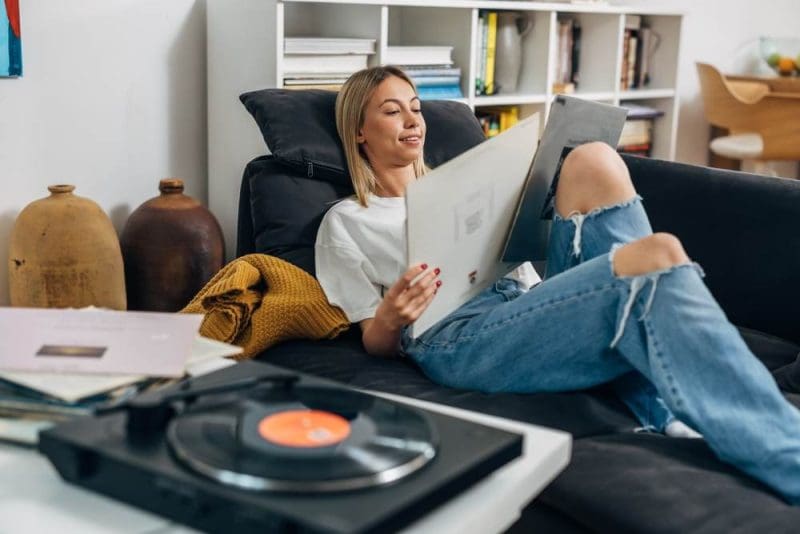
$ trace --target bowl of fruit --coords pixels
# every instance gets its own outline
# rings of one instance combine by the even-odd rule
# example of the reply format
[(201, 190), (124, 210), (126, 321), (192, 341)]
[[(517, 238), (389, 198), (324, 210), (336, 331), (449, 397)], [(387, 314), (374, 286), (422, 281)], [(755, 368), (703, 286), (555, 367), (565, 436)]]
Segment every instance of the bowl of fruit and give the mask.
[(795, 76), (800, 75), (800, 39), (796, 38), (782, 38), (760, 37), (760, 50), (761, 56), (768, 65), (778, 74), (782, 76)]

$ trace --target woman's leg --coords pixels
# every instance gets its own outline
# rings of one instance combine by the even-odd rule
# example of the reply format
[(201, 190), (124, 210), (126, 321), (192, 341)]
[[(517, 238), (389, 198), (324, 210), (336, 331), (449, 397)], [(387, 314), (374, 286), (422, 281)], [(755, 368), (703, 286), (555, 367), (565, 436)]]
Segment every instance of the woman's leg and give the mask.
[[(769, 373), (750, 352), (702, 282), (699, 267), (684, 261), (685, 256), (676, 238), (659, 233), (585, 262), (543, 282), (533, 290), (506, 301), (503, 293), (487, 292), (485, 309), (477, 301), (470, 312), (414, 340), (403, 337), (403, 348), (433, 380), (456, 387), (489, 391), (528, 392), (574, 390), (614, 380), (635, 369), (654, 384), (671, 410), (702, 433), (717, 455), (767, 484), (793, 503), (800, 503), (800, 413), (783, 398)], [(663, 267), (652, 271), (648, 261)]]
[(572, 150), (563, 163), (558, 179), (555, 200), (555, 212), (549, 241), (545, 277), (552, 277), (584, 261), (609, 252), (614, 244), (631, 242), (653, 233), (650, 223), (632, 184), (627, 167), (617, 153), (609, 146), (603, 143), (587, 143)]
[(718, 456), (772, 487), (791, 503), (800, 504), (800, 413), (783, 397), (769, 372), (748, 349), (735, 327), (730, 323), (703, 282), (700, 268), (683, 262), (684, 254), (677, 239), (667, 239), (657, 246), (656, 254), (672, 256), (674, 267), (654, 272), (649, 270), (640, 251), (633, 250), (642, 242), (630, 244), (615, 251), (611, 263), (620, 278), (630, 283), (629, 293), (622, 308), (622, 318), (612, 342), (623, 356), (654, 384), (669, 408), (681, 419), (700, 431)]
[[(650, 223), (632, 184), (626, 165), (612, 148), (602, 143), (589, 143), (575, 148), (564, 161), (558, 180), (555, 211), (547, 257), (546, 278), (554, 276), (582, 262), (609, 252), (614, 244), (628, 243), (652, 234)], [(662, 432), (676, 419), (659, 396), (653, 385), (637, 371), (633, 371), (611, 382), (612, 389), (634, 414), (644, 429)]]

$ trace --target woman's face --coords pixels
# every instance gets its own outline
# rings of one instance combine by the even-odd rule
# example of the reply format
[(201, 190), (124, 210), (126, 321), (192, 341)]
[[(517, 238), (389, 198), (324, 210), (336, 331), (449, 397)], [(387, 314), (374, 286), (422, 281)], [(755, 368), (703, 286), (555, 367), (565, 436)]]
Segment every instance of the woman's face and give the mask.
[(426, 129), (420, 108), (420, 101), (413, 89), (406, 81), (394, 76), (390, 76), (378, 85), (367, 105), (364, 114), (364, 122), (357, 139), (373, 168), (386, 167), (406, 167), (419, 158), (423, 147)]

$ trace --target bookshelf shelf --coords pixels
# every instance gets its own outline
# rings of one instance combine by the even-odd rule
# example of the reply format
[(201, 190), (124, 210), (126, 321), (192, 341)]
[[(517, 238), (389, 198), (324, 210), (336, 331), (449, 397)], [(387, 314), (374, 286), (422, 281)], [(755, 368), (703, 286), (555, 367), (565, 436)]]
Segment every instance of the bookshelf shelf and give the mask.
[(494, 106), (503, 106), (529, 104), (545, 104), (548, 100), (548, 95), (544, 93), (539, 94), (513, 94), (503, 95), (481, 96), (477, 96), (472, 99), (471, 104), (473, 107)]
[[(368, 66), (386, 64), (388, 46), (451, 46), (453, 64), (461, 70), (460, 87), (464, 97), (455, 99), (477, 111), (512, 106), (518, 107), (520, 119), (538, 111), (545, 120), (553, 98), (559, 59), (559, 33), (561, 21), (569, 20), (580, 26), (580, 46), (573, 57), (580, 69), (574, 96), (618, 105), (627, 101), (656, 108), (664, 113), (653, 123), (652, 156), (674, 159), (677, 127), (678, 95), (678, 59), (683, 13), (662, 7), (580, 4), (514, 0), (210, 0), (206, 3), (208, 60), (209, 204), (223, 225), (229, 256), (235, 243), (236, 189), (230, 185), (239, 181), (244, 163), (265, 152), (259, 132), (238, 101), (238, 94), (263, 87), (284, 87), (284, 38), (291, 37), (367, 38), (375, 41), (375, 53), (368, 57)], [(482, 35), (478, 24), (481, 11), (511, 11), (525, 13), (534, 26), (522, 39), (522, 64), (517, 88), (511, 92), (488, 96), (476, 95), (475, 80), (480, 70)], [(626, 30), (633, 27), (648, 28), (658, 41), (649, 55), (648, 83), (637, 88), (622, 87)]]
[(574, 96), (588, 100), (602, 102), (614, 102), (616, 98), (616, 93), (612, 91), (597, 91), (593, 92), (589, 91), (580, 91), (580, 90), (570, 95), (570, 96)]
[(676, 94), (675, 89), (635, 89), (631, 90), (623, 91), (619, 93), (619, 100), (625, 100), (653, 99), (658, 98), (674, 98)]

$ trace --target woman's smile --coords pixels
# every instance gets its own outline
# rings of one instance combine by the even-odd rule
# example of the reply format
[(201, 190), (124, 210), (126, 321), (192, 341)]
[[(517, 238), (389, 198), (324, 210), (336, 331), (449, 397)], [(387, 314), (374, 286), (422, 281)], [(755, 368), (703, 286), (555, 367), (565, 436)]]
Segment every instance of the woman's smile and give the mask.
[(417, 134), (413, 134), (405, 137), (401, 137), (400, 140), (403, 143), (415, 147), (420, 145), (422, 141), (421, 135)]

